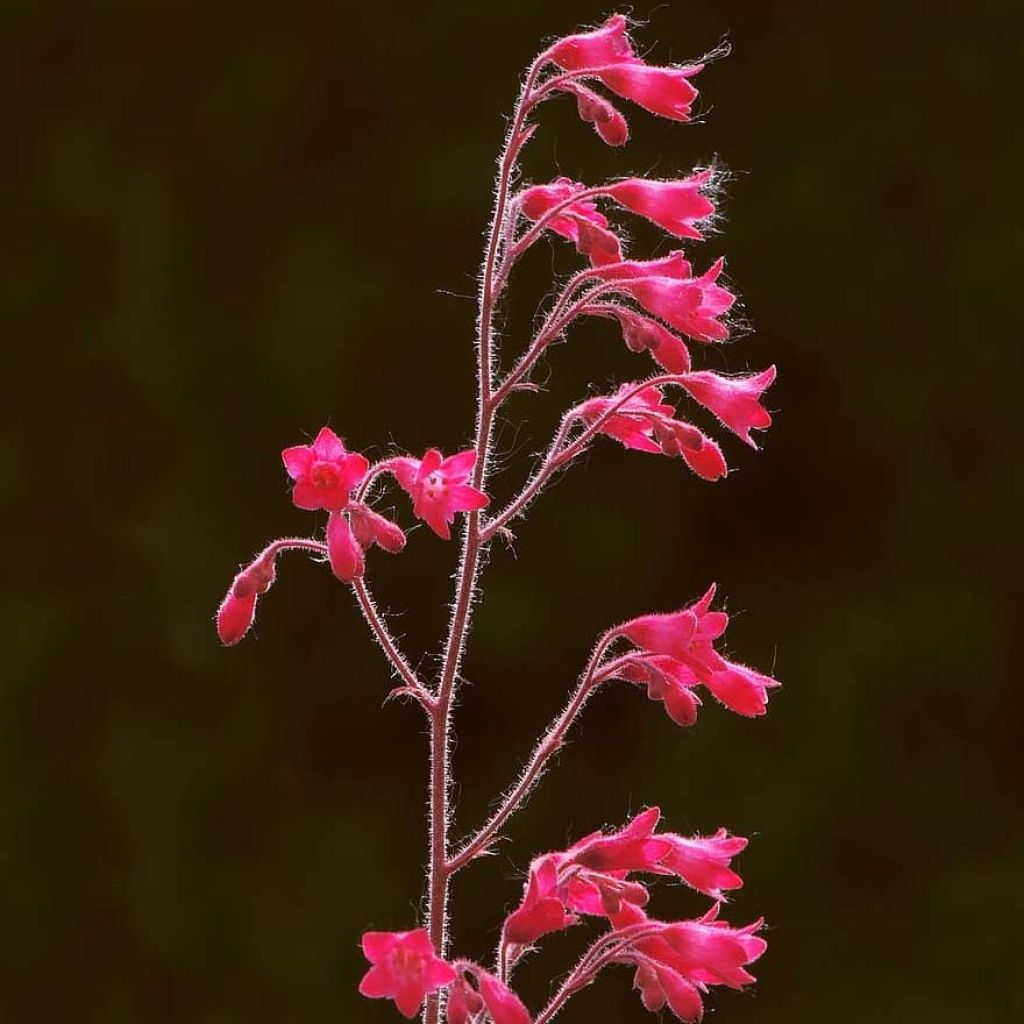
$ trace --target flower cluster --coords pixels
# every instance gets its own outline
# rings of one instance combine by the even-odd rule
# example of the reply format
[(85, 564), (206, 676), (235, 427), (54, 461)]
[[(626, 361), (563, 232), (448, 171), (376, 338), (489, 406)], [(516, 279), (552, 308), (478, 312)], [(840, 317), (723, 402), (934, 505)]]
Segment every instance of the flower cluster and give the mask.
[[(610, 147), (628, 143), (629, 126), (618, 99), (678, 123), (689, 120), (703, 63), (659, 67), (636, 55), (625, 17), (616, 14), (596, 29), (560, 38), (534, 61), (526, 77), (499, 165), (495, 205), (480, 280), (477, 429), (473, 445), (448, 456), (432, 447), (419, 457), (400, 451), (372, 461), (324, 426), (311, 443), (286, 447), (281, 454), (296, 508), (324, 514), (313, 536), (276, 539), (237, 573), (217, 613), (216, 628), (224, 645), (235, 645), (252, 629), (258, 602), (276, 580), (278, 555), (295, 550), (311, 555), (348, 586), (399, 682), (392, 692), (415, 700), (426, 715), (430, 740), (429, 856), (424, 926), (405, 931), (366, 931), (361, 944), (370, 966), (358, 988), (367, 998), (390, 999), (407, 1019), (423, 1011), (425, 1024), (547, 1024), (570, 998), (610, 965), (630, 966), (643, 1007), (652, 1012), (668, 1007), (681, 1021), (699, 1021), (712, 986), (740, 989), (755, 981), (747, 969), (765, 950), (760, 921), (734, 928), (717, 916), (725, 895), (743, 884), (732, 863), (748, 841), (721, 828), (707, 836), (658, 831), (659, 809), (646, 809), (615, 832), (596, 831), (567, 848), (533, 858), (520, 902), (504, 919), (494, 965), (450, 955), (449, 891), (452, 876), (488, 852), (529, 795), (592, 696), (613, 679), (644, 688), (679, 726), (695, 724), (703, 690), (738, 715), (763, 716), (775, 679), (725, 656), (720, 646), (729, 616), (712, 608), (716, 587), (679, 612), (643, 614), (602, 634), (564, 710), (554, 719), (488, 820), (457, 844), (452, 841), (451, 723), (463, 655), (486, 553), (496, 535), (512, 541), (511, 527), (552, 480), (603, 435), (632, 450), (679, 458), (699, 479), (717, 482), (730, 472), (721, 445), (704, 431), (716, 421), (752, 447), (772, 418), (762, 400), (776, 369), (730, 375), (693, 366), (703, 352), (724, 360), (723, 346), (734, 335), (734, 294), (724, 281), (722, 259), (697, 272), (687, 252), (677, 248), (657, 258), (635, 258), (614, 219), (624, 214), (645, 218), (679, 243), (701, 242), (715, 221), (720, 173), (711, 166), (659, 180), (631, 177), (590, 185), (568, 177), (518, 187), (518, 157), (536, 130), (535, 113), (551, 97), (571, 96), (580, 117)], [(515, 392), (542, 390), (530, 378), (547, 350), (584, 317), (612, 322), (628, 350), (653, 372), (572, 404), (532, 474), (505, 506), (493, 512), (487, 492), (495, 417)], [(460, 513), (465, 521), (451, 621), (436, 677), (423, 675), (403, 653), (369, 589), (368, 554), (374, 546), (396, 556), (406, 548), (408, 527), (384, 500), (389, 491), (408, 497), (412, 516), (446, 542)], [(494, 338), (494, 313), (520, 258), (535, 244), (552, 237), (573, 243), (582, 265), (560, 288), (513, 365), (499, 365)], [(532, 1014), (511, 986), (515, 966), (544, 936), (589, 922), (600, 932), (545, 1006)], [(677, 880), (714, 901), (701, 917), (671, 922), (649, 915), (650, 883), (659, 876)]]

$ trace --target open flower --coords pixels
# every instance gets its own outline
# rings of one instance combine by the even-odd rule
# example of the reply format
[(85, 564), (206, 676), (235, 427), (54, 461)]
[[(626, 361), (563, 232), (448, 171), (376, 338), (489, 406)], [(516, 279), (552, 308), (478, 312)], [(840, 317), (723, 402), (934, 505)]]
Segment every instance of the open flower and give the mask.
[(359, 984), (359, 993), (370, 998), (391, 998), (404, 1016), (411, 1019), (418, 1013), (426, 996), (448, 985), (455, 980), (455, 972), (446, 962), (437, 957), (425, 928), (407, 932), (366, 932), (362, 939), (363, 952), (372, 965)]
[(760, 373), (743, 376), (727, 377), (708, 371), (690, 373), (681, 378), (684, 387), (694, 399), (711, 411), (731, 430), (752, 447), (758, 447), (750, 434), (750, 429), (767, 429), (772, 423), (771, 414), (760, 404), (760, 397), (775, 379), (776, 371), (773, 365)]
[(293, 446), (282, 451), (282, 458), (287, 471), (293, 481), (292, 500), (297, 507), (308, 510), (325, 509), (331, 511), (340, 511), (347, 505), (351, 491), (361, 482), (369, 467), (368, 461), (360, 454), (347, 452), (341, 439), (329, 427), (323, 427), (311, 445)]
[(626, 31), (626, 18), (621, 15), (613, 15), (598, 29), (565, 37), (557, 41), (548, 52), (548, 56), (564, 70), (572, 71), (603, 66), (620, 62), (637, 62), (636, 57)]
[(402, 487), (412, 497), (414, 514), (430, 526), (443, 539), (451, 539), (450, 527), (456, 512), (480, 510), (488, 505), (489, 499), (485, 494), (468, 483), (477, 456), (473, 450), (468, 450), (446, 458), (436, 449), (430, 449), (421, 460), (409, 457), (402, 457), (392, 460), (391, 470)]
[(622, 206), (652, 221), (674, 235), (699, 240), (704, 237), (695, 225), (715, 213), (715, 204), (703, 193), (712, 182), (713, 170), (709, 168), (697, 172), (685, 179), (666, 181), (631, 178), (608, 186), (605, 193)]
[(689, 80), (703, 69), (703, 65), (672, 67), (657, 67), (638, 62), (622, 62), (598, 69), (595, 76), (613, 92), (632, 101), (652, 113), (670, 119), (683, 122), (689, 121), (693, 103), (699, 93)]
[[(579, 252), (589, 257), (593, 266), (602, 266), (622, 261), (621, 242), (610, 228), (608, 220), (597, 208), (593, 200), (583, 198), (571, 203), (547, 221), (546, 228), (574, 242)], [(529, 220), (538, 221), (556, 207), (566, 202), (585, 189), (585, 185), (561, 176), (553, 182), (527, 188), (519, 195), (520, 209)]]

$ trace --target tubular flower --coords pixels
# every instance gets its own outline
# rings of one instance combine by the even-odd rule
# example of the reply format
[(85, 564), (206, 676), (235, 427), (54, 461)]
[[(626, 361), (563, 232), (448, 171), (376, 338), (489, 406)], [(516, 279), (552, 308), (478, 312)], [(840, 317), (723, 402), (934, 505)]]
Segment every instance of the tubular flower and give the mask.
[(682, 122), (690, 120), (692, 105), (698, 94), (697, 89), (688, 81), (703, 69), (703, 65), (676, 67), (657, 67), (638, 62), (622, 62), (598, 69), (595, 73), (597, 78), (614, 93), (630, 100), (652, 113), (670, 119)]
[(505, 921), (503, 931), (506, 941), (516, 945), (529, 945), (546, 934), (563, 930), (575, 924), (578, 918), (567, 911), (558, 895), (558, 870), (555, 857), (545, 856), (536, 859), (531, 866), (523, 902)]
[[(689, 608), (670, 614), (651, 614), (632, 620), (621, 627), (621, 633), (645, 653), (669, 658), (680, 663), (720, 702), (738, 714), (754, 718), (765, 713), (769, 690), (781, 686), (778, 681), (753, 669), (727, 660), (715, 650), (713, 644), (727, 630), (728, 616), (723, 612), (709, 610), (716, 589), (713, 584), (701, 599)], [(658, 662), (659, 670), (665, 671), (665, 662)]]
[(634, 979), (634, 989), (639, 990), (643, 1006), (650, 1012), (659, 1012), (667, 1004), (678, 1019), (685, 1022), (696, 1022), (701, 1020), (703, 1015), (703, 1004), (699, 990), (669, 966), (644, 957), (639, 960)]
[[(598, 266), (621, 262), (621, 242), (609, 228), (607, 219), (590, 199), (580, 199), (566, 207), (547, 222), (546, 227), (576, 244), (577, 250), (590, 258), (593, 265)], [(560, 177), (550, 184), (532, 186), (524, 190), (519, 197), (522, 212), (529, 220), (538, 221), (551, 210), (584, 190), (585, 186), (566, 177)]]
[(661, 861), (660, 868), (668, 873), (674, 874), (693, 888), (717, 900), (722, 897), (722, 891), (740, 888), (743, 884), (741, 877), (729, 867), (731, 859), (744, 850), (749, 843), (746, 838), (729, 834), (724, 828), (720, 828), (714, 835), (707, 837), (696, 836), (687, 838), (680, 835), (668, 834), (662, 836), (671, 843), (669, 852)]
[(444, 458), (437, 449), (430, 449), (421, 460), (405, 457), (392, 460), (392, 471), (401, 486), (412, 497), (414, 514), (429, 525), (441, 539), (451, 539), (450, 527), (456, 512), (480, 510), (488, 505), (489, 499), (485, 494), (467, 483), (475, 463), (476, 455), (472, 449)]
[(481, 969), (476, 972), (481, 997), (493, 1024), (530, 1024), (530, 1014), (517, 995), (503, 982), (493, 975)]
[(351, 491), (361, 482), (369, 467), (368, 461), (360, 454), (347, 452), (341, 439), (328, 427), (323, 427), (312, 444), (289, 447), (282, 452), (282, 458), (288, 474), (294, 482), (291, 498), (297, 507), (308, 510), (325, 509), (331, 511), (340, 511), (346, 507)]
[(660, 818), (660, 810), (655, 807), (642, 812), (620, 830), (609, 835), (598, 832), (579, 841), (567, 851), (567, 856), (579, 865), (601, 871), (652, 871), (670, 851), (669, 843), (653, 833)]
[(253, 625), (258, 597), (269, 590), (276, 578), (276, 565), (274, 554), (263, 554), (238, 573), (219, 607), (216, 618), (218, 637), (225, 646), (232, 646), (241, 641)]
[(338, 512), (332, 512), (328, 518), (327, 535), (328, 561), (334, 574), (339, 580), (348, 583), (363, 576), (365, 569), (365, 561), (363, 549), (357, 540), (345, 515)]
[(398, 554), (405, 548), (406, 538), (404, 531), (395, 523), (362, 504), (351, 504), (349, 511), (349, 517), (354, 536), (364, 550), (375, 544), (390, 553)]
[(616, 672), (623, 679), (638, 685), (646, 685), (649, 699), (662, 702), (669, 717), (679, 725), (685, 727), (695, 724), (701, 702), (692, 689), (698, 682), (694, 673), (682, 663), (668, 656), (651, 655), (629, 661)]
[(696, 222), (706, 219), (714, 214), (716, 205), (702, 192), (711, 184), (713, 172), (710, 167), (681, 180), (662, 181), (633, 178), (607, 186), (606, 194), (622, 206), (650, 220), (674, 235), (699, 240), (704, 238), (696, 226)]
[(549, 58), (566, 71), (574, 71), (623, 62), (638, 62), (626, 31), (626, 18), (621, 15), (613, 15), (598, 29), (565, 37), (556, 42), (548, 52)]
[(372, 965), (359, 984), (359, 993), (370, 998), (391, 998), (404, 1016), (411, 1019), (418, 1013), (427, 995), (452, 983), (455, 979), (455, 973), (451, 966), (437, 956), (425, 928), (407, 932), (366, 932), (362, 939), (362, 951)]
[(775, 379), (776, 371), (773, 365), (762, 372), (746, 376), (726, 377), (707, 371), (686, 374), (681, 379), (683, 386), (693, 398), (712, 412), (731, 430), (753, 448), (758, 447), (750, 434), (750, 429), (767, 429), (772, 423), (771, 415), (760, 403), (760, 397)]
[[(714, 481), (726, 475), (727, 467), (719, 447), (694, 426), (674, 418), (675, 407), (665, 402), (661, 389), (652, 385), (627, 398), (600, 426), (599, 432), (611, 436), (630, 449), (682, 457), (692, 471), (705, 480)], [(587, 424), (594, 424), (619, 402), (619, 396), (636, 388), (635, 384), (622, 385), (616, 396), (602, 396), (587, 400), (578, 407), (578, 413)]]
[(634, 352), (648, 351), (657, 363), (669, 373), (680, 374), (687, 373), (691, 366), (690, 354), (683, 340), (656, 321), (640, 314), (628, 307), (608, 304), (590, 309), (595, 312), (609, 314), (619, 321), (625, 345)]
[(562, 91), (572, 94), (576, 98), (578, 115), (582, 121), (592, 124), (596, 132), (606, 144), (616, 147), (624, 146), (629, 138), (629, 126), (624, 116), (607, 99), (590, 89), (578, 83), (568, 82), (562, 86)]

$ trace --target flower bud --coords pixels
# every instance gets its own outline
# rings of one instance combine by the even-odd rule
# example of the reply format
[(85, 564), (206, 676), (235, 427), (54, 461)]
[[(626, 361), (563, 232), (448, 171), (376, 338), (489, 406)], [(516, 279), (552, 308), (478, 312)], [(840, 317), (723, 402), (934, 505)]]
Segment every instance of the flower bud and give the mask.
[(327, 528), (328, 559), (335, 576), (344, 582), (349, 583), (363, 575), (365, 566), (363, 550), (353, 533), (348, 521), (342, 513), (336, 512), (330, 515)]
[(404, 549), (406, 542), (406, 535), (398, 525), (361, 504), (353, 504), (350, 508), (350, 524), (356, 540), (364, 550), (375, 544), (390, 553), (397, 554)]
[(218, 635), (223, 645), (230, 646), (237, 644), (247, 633), (254, 622), (257, 593), (253, 591), (240, 597), (235, 594), (233, 585), (219, 607), (216, 618)]

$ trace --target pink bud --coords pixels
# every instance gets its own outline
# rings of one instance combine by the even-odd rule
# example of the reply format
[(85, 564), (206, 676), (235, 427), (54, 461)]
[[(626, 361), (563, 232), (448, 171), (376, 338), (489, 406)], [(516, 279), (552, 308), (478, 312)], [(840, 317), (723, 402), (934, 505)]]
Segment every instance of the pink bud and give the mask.
[(258, 593), (254, 590), (241, 597), (235, 595), (234, 586), (227, 593), (218, 610), (216, 620), (219, 638), (225, 646), (235, 645), (245, 636), (253, 624)]
[(595, 267), (622, 261), (621, 244), (616, 235), (605, 227), (588, 219), (577, 218), (578, 230), (576, 241), (577, 250), (582, 254), (587, 256)]
[(363, 550), (357, 541), (345, 516), (339, 512), (334, 512), (329, 516), (327, 531), (328, 559), (335, 576), (344, 582), (349, 583), (363, 575), (365, 566)]
[(604, 97), (584, 86), (574, 83), (568, 83), (565, 88), (576, 96), (578, 114), (582, 120), (592, 124), (598, 134), (606, 144), (617, 147), (625, 144), (629, 138), (629, 128), (625, 117)]
[(236, 597), (243, 598), (253, 594), (261, 594), (267, 592), (275, 581), (276, 577), (275, 557), (265, 555), (255, 561), (236, 576), (233, 586), (233, 592)]
[(530, 1014), (517, 995), (495, 976), (483, 970), (478, 970), (477, 977), (481, 995), (493, 1024), (530, 1024)]
[(406, 534), (393, 522), (361, 504), (352, 504), (349, 509), (351, 526), (355, 537), (362, 548), (367, 549), (375, 543), (390, 553), (400, 553), (406, 545)]
[(554, 44), (548, 52), (551, 59), (565, 70), (570, 71), (603, 66), (623, 61), (637, 61), (626, 31), (626, 19), (621, 15), (613, 15), (598, 29), (565, 37)]

